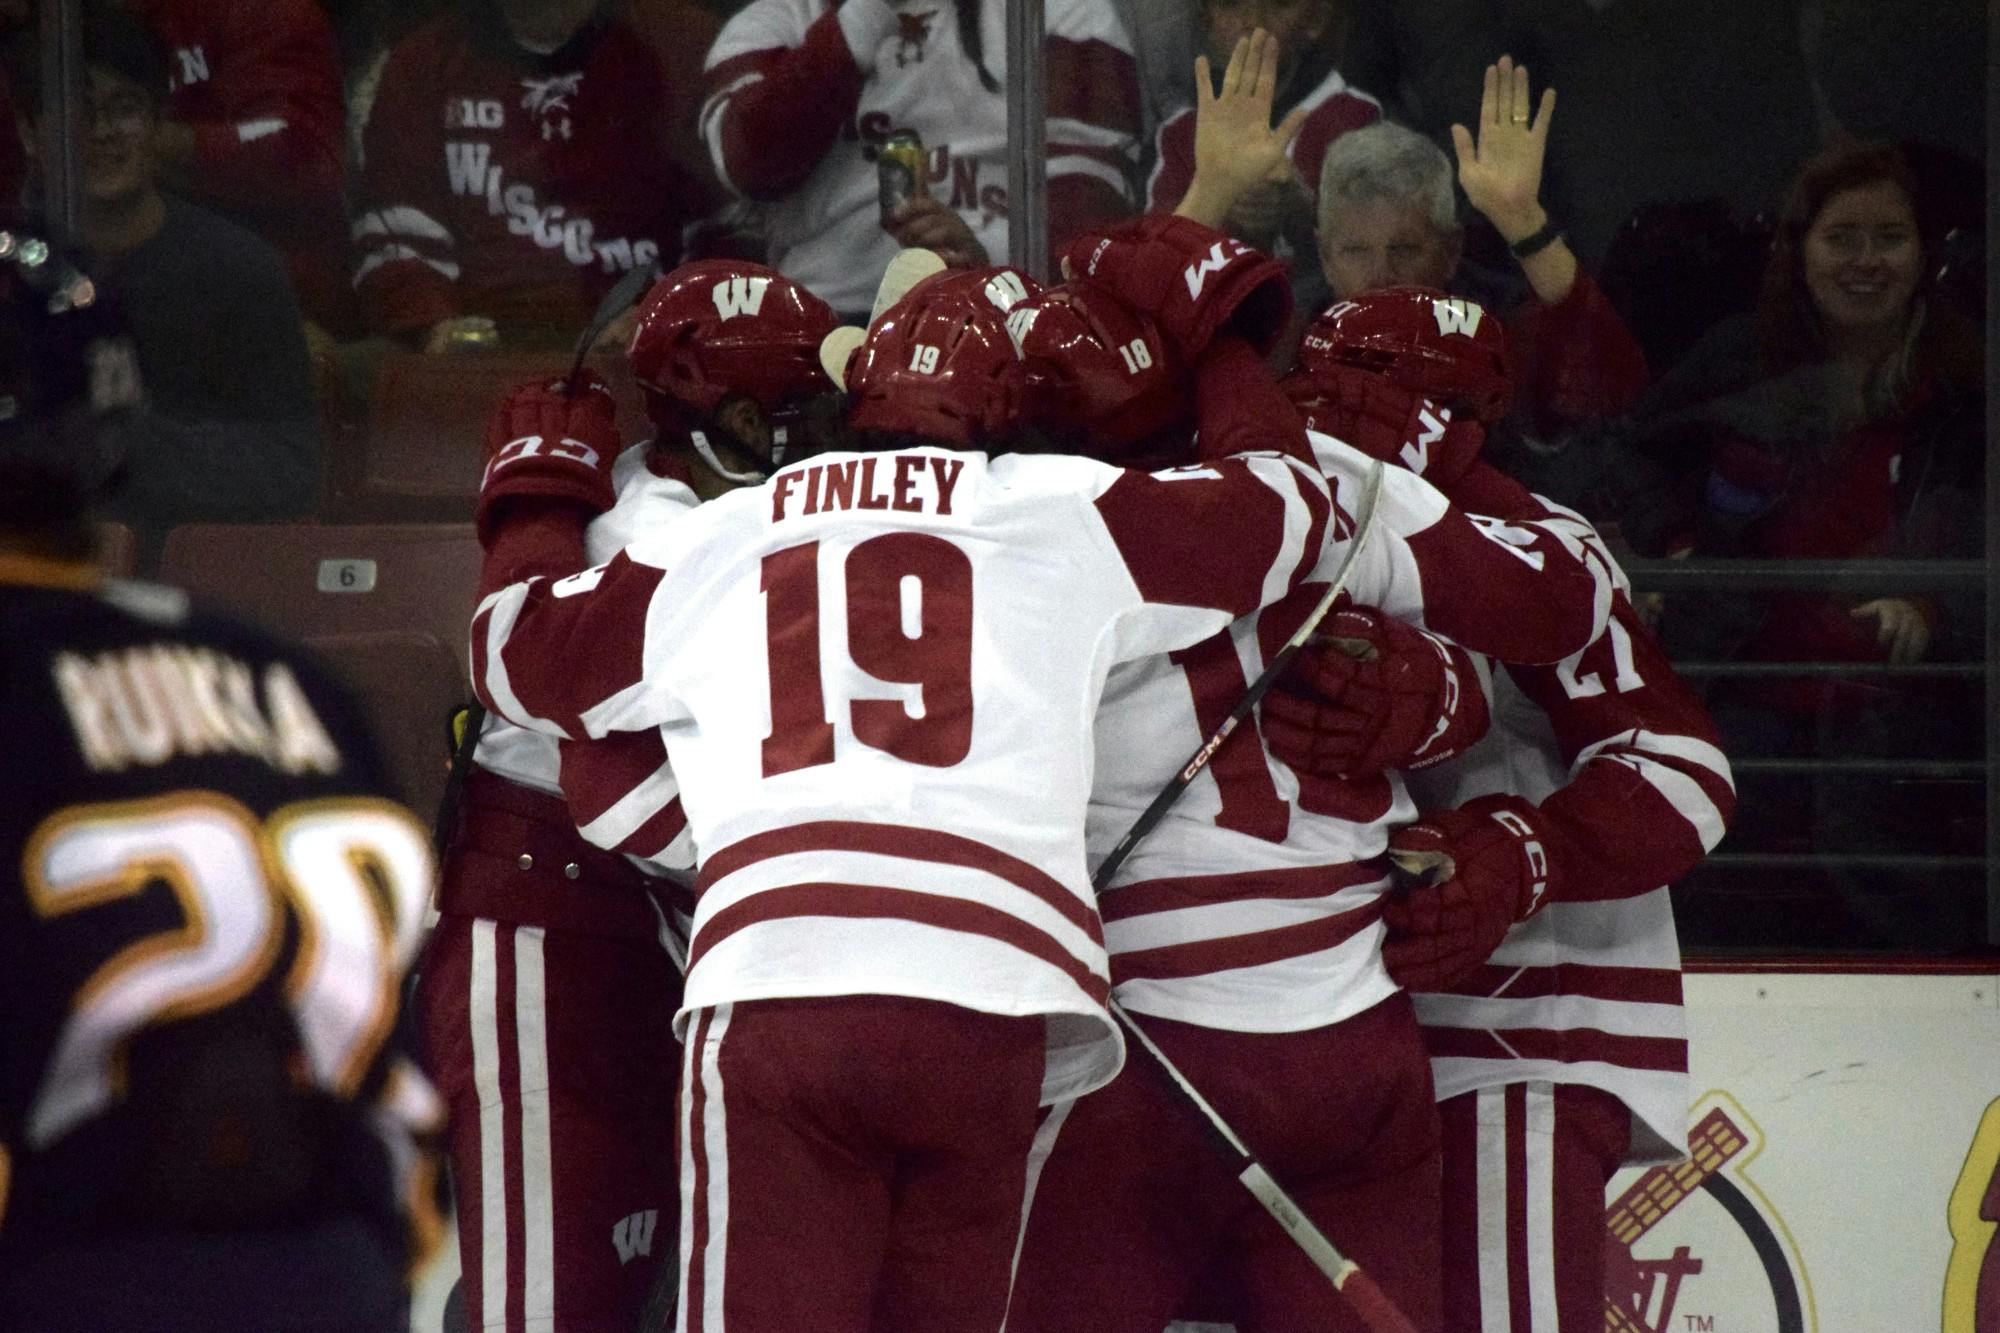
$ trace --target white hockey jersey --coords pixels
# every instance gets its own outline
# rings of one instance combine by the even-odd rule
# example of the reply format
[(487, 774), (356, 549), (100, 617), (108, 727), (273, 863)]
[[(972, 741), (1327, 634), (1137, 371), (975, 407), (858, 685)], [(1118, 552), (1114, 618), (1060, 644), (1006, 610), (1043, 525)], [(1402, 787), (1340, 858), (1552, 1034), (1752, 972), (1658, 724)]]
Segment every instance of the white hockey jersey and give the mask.
[(1478, 796), (1505, 792), (1535, 800), (1572, 853), (1564, 896), (1513, 928), (1487, 964), (1448, 993), (1416, 994), (1440, 1100), (1483, 1088), (1530, 1080), (1587, 1084), (1617, 1095), (1635, 1116), (1629, 1162), (1669, 1161), (1686, 1153), (1687, 1055), (1678, 945), (1666, 882), (1679, 876), (1720, 840), (1735, 804), (1731, 771), (1706, 712), (1671, 670), (1663, 652), (1622, 594), (1610, 625), (1587, 650), (1553, 667), (1509, 669), (1493, 675), (1492, 727), (1486, 739), (1455, 760), (1412, 776), (1409, 782), (1423, 809), (1457, 806)]
[[(1121, 868), (1100, 900), (1117, 997), (1131, 1010), (1224, 1030), (1270, 1032), (1313, 1029), (1358, 1014), (1396, 990), (1381, 962), (1378, 900), (1390, 883), (1382, 855), (1392, 828), (1414, 821), (1416, 811), (1395, 774), (1342, 783), (1299, 774), (1265, 750), (1253, 717), (1220, 751)], [(1473, 648), (1550, 662), (1576, 650), (1602, 630), (1613, 590), (1607, 568), (1585, 555), (1566, 524), (1503, 524), (1450, 509), (1441, 493), (1409, 472), (1386, 467), (1370, 537), (1349, 571), (1347, 588), (1353, 599)], [(1171, 774), (1215, 729), (1320, 598), (1350, 548), (1343, 518), (1354, 513), (1370, 459), (1342, 443), (1312, 432), (1313, 451), (1336, 493), (1336, 530), (1307, 581), (1282, 602), (1192, 649), (1117, 667), (1107, 685), (1097, 724), (1097, 777), (1091, 796), (1089, 835), (1093, 866), (1115, 846)]]
[(472, 627), (477, 687), (492, 709), (543, 733), (583, 737), (659, 728), (685, 786), (684, 805), (703, 861), (685, 1010), (778, 995), (897, 994), (1049, 1020), (1048, 1101), (1081, 1095), (1116, 1073), (1123, 1045), (1103, 1005), (1110, 989), (1101, 927), (1087, 880), (1083, 822), (1092, 776), (1091, 726), (1107, 673), (1116, 662), (1183, 649), (1286, 593), (1320, 551), (1329, 511), (1324, 481), (1308, 467), (1267, 454), (1150, 477), (1079, 459), (924, 450), (824, 456), (783, 469), (765, 486), (716, 499), (599, 567), (558, 581), (534, 578), (485, 599)]
[[(679, 807), (678, 788), (662, 747), (638, 743), (615, 755), (597, 755), (582, 783), (571, 775), (571, 805), (587, 841), (630, 854), (658, 874), (693, 870), (694, 851)], [(651, 446), (629, 447), (614, 460), (612, 480), (617, 499), (613, 507), (590, 522), (585, 533), (585, 558), (601, 564), (641, 537), (660, 530), (701, 503), (697, 494), (662, 461)], [(488, 713), (475, 751), (474, 762), (485, 770), (545, 794), (565, 796), (564, 765), (559, 741)], [(644, 775), (632, 773), (634, 762), (645, 767)]]

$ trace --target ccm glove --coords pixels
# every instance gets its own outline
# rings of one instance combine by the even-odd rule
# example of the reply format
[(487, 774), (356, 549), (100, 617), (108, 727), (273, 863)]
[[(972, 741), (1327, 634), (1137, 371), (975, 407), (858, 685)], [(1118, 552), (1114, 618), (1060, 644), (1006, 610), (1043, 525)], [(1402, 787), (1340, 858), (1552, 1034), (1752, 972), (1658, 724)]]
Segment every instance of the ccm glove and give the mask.
[(1292, 296), (1284, 264), (1231, 238), (1185, 218), (1150, 213), (1105, 233), (1083, 235), (1071, 243), (1063, 259), (1068, 277), (1102, 288), (1136, 310), (1153, 317), (1187, 362), (1194, 363), (1217, 332), (1226, 328), (1244, 337), (1262, 357), (1270, 353), (1291, 318)]
[(1486, 698), (1469, 653), (1370, 607), (1336, 610), (1297, 655), (1289, 672), (1261, 702), (1261, 733), (1274, 754), (1297, 771), (1322, 778), (1357, 779), (1387, 771), (1421, 769), (1458, 755), (1485, 735), (1490, 719)]
[(1383, 911), (1388, 934), (1382, 952), (1389, 973), (1400, 985), (1416, 991), (1449, 989), (1486, 962), (1514, 924), (1532, 915), (1558, 891), (1558, 858), (1552, 854), (1551, 826), (1534, 804), (1517, 796), (1496, 795), (1478, 798), (1458, 808), (1433, 812), (1391, 836), (1388, 854), (1401, 873), (1417, 881), (1389, 897)]
[(510, 389), (489, 422), (486, 441), (487, 460), (475, 517), (481, 543), (489, 542), (495, 512), (503, 501), (525, 498), (573, 501), (595, 515), (612, 507), (615, 500), (610, 467), (622, 447), (613, 394), (603, 379), (590, 371), (572, 395), (565, 380), (537, 379)]

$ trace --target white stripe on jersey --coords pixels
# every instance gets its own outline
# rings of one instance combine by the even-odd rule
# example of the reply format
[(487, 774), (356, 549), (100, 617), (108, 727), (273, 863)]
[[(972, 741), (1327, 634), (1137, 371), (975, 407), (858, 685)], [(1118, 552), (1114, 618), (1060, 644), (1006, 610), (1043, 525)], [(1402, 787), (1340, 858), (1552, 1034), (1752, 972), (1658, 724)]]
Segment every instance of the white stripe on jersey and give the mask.
[(482, 1317), (489, 1327), (506, 1328), (507, 1274), (506, 1197), (503, 1104), (500, 1075), (497, 1006), (496, 923), (475, 918), (472, 933), (472, 957), (469, 1005), (475, 1087), (479, 1102), (481, 1255), (480, 1260)]
[[(1036, 1130), (1027, 1159), (1025, 1188), (1020, 1211), (1016, 1242), (1010, 1263), (1008, 1307), (1010, 1313), (1013, 1285), (1017, 1277), (1019, 1259), (1024, 1245), (1026, 1230), (1041, 1175), (1054, 1148), (1061, 1130), (1076, 1102), (1065, 1101), (1048, 1108)], [(1001, 1333), (1005, 1333), (1007, 1312), (1002, 1312)]]
[(1308, 898), (1276, 898), (1254, 897), (1173, 908), (1130, 917), (1114, 917), (1115, 898), (1106, 904), (1105, 932), (1107, 947), (1115, 954), (1187, 944), (1192, 941), (1218, 941), (1320, 920), (1365, 907), (1388, 890), (1387, 877), (1364, 884), (1345, 886), (1330, 894)]
[(707, 1206), (708, 1236), (703, 1258), (704, 1286), (703, 1333), (725, 1333), (723, 1298), (727, 1284), (727, 1245), (729, 1226), (729, 1172), (725, 1089), (720, 1067), (720, 1048), (728, 1030), (733, 1006), (724, 1002), (715, 1007), (701, 1055), (701, 1077), (704, 1093), (703, 1116), (703, 1151), (707, 1168)]
[(352, 283), (357, 287), (375, 270), (397, 260), (416, 260), (426, 265), (449, 281), (457, 281), (461, 275), (461, 266), (454, 262), (436, 259), (422, 254), (405, 244), (394, 243), (374, 248), (359, 262)]
[(525, 1333), (555, 1333), (554, 1202), (544, 954), (544, 929), (537, 927), (517, 927), (514, 932), (515, 996), (521, 1113), (521, 1155), (523, 1226), (523, 1308)]
[(352, 239), (358, 242), (373, 236), (402, 236), (452, 245), (453, 237), (449, 230), (423, 211), (407, 204), (370, 209), (358, 219), (352, 229)]
[(1641, 730), (1621, 734), (1598, 742), (1580, 752), (1572, 770), (1579, 769), (1600, 751), (1610, 746), (1624, 746), (1642, 749), (1661, 756), (1686, 761), (1708, 770), (1734, 791), (1733, 774), (1726, 755), (1716, 746), (1692, 737)]
[(1083, 155), (1072, 154), (1050, 157), (1048, 164), (1047, 176), (1051, 179), (1061, 176), (1086, 176), (1095, 178), (1122, 192), (1126, 186), (1125, 175), (1109, 164)]
[(682, 1042), (683, 1064), (678, 1108), (680, 1155), (678, 1179), (680, 1192), (679, 1275), (676, 1310), (672, 1329), (688, 1330), (688, 1293), (692, 1279), (694, 1259), (693, 1247), (695, 1204), (697, 1181), (695, 1146), (693, 1138), (693, 1089), (696, 1085), (703, 1043), (696, 1040), (699, 1029)]
[(1420, 993), (1413, 996), (1419, 1021), (1426, 1026), (1475, 1029), (1491, 1032), (1503, 1040), (1509, 1028), (1527, 1028), (1560, 1031), (1596, 1030), (1616, 1035), (1676, 1039), (1685, 1034), (1684, 1010), (1679, 1004), (1651, 1003), (1568, 994), (1515, 998), (1507, 996), (1481, 997), (1452, 994)]
[[(1130, 138), (1122, 131), (1067, 117), (1050, 117), (1047, 122), (1046, 141), (1054, 145), (1108, 150), (1122, 157), (1127, 156), (1132, 146)], [(1116, 184), (1122, 193), (1126, 183), (1121, 177)], [(1052, 159), (1049, 174), (1058, 174)]]
[(1051, 938), (1082, 966), (1089, 968), (1100, 954), (1095, 940), (1036, 893), (978, 868), (882, 853), (814, 847), (760, 859), (707, 885), (700, 894), (701, 916), (704, 921), (757, 894), (805, 882), (826, 881), (884, 887), (958, 901), (987, 904), (1000, 908)]
[(1555, 1279), (1554, 1177), (1555, 1115), (1554, 1084), (1535, 1080), (1524, 1087), (1524, 1120), (1525, 1264), (1528, 1284), (1531, 1328), (1556, 1330), (1558, 1309)]
[(578, 829), (586, 840), (599, 847), (617, 848), (664, 808), (679, 794), (679, 787), (669, 763), (662, 763), (656, 770), (597, 817)]
[[(517, 583), (489, 595), (475, 612), (474, 627), (478, 626), (481, 615), (486, 615), (484, 691), (496, 707), (491, 711), (507, 714), (518, 726), (532, 717), (522, 706), (511, 685), (503, 651), (532, 587), (526, 583)], [(568, 732), (553, 722), (535, 716), (536, 730), (542, 734), (567, 738)]]
[(1480, 1088), (1475, 1103), (1475, 1168), (1481, 1333), (1511, 1333), (1511, 1294), (1508, 1279), (1509, 1245), (1506, 1157), (1506, 1091), (1504, 1087)]

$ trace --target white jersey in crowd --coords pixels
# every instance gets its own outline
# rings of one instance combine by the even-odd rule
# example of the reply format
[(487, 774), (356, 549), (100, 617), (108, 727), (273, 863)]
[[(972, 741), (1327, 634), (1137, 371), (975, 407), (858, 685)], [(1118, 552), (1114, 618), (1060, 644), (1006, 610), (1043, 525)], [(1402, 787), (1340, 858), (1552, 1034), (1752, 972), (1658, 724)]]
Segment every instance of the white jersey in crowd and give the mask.
[[(624, 450), (613, 462), (612, 481), (617, 498), (613, 508), (593, 519), (585, 531), (585, 555), (593, 563), (604, 563), (632, 542), (661, 529), (701, 503), (698, 496), (684, 481), (655, 466), (658, 460), (653, 446), (641, 445)], [(678, 787), (662, 752), (646, 777), (626, 787), (627, 801), (584, 829), (586, 838), (609, 849), (623, 851), (648, 864), (648, 869), (676, 872), (691, 871), (695, 857), (684, 819), (677, 816)], [(560, 747), (557, 739), (513, 724), (497, 714), (487, 715), (473, 758), (478, 767), (545, 794), (563, 796)], [(669, 826), (665, 837), (644, 841), (642, 833), (664, 824)]]
[(1286, 593), (1322, 547), (1329, 509), (1323, 478), (1295, 461), (1261, 454), (1153, 477), (1078, 459), (923, 450), (828, 455), (782, 469), (767, 485), (717, 498), (599, 567), (559, 581), (532, 579), (486, 598), (473, 624), (476, 682), (491, 708), (541, 732), (583, 737), (659, 728), (685, 785), (684, 806), (703, 861), (685, 1010), (768, 997), (879, 993), (933, 999), (991, 1013), (1048, 1017), (1046, 1100), (1078, 1096), (1115, 1075), (1123, 1046), (1104, 1006), (1110, 988), (1102, 931), (1087, 879), (1083, 820), (1092, 777), (1091, 726), (1107, 674), (1117, 662), (1183, 649)]
[[(873, 1), (846, 5), (843, 27), (867, 8), (882, 9), (889, 25), (853, 22), (847, 40), (867, 46), (853, 55), (866, 72), (855, 115), (796, 189), (756, 207), (772, 265), (843, 313), (868, 310), (879, 278), (900, 246), (881, 225), (875, 145), (893, 131), (913, 130), (920, 136), (928, 158), (929, 194), (957, 211), (995, 263), (1008, 256), (1007, 4), (989, 0), (979, 6), (984, 67), (998, 87), (987, 90), (960, 37), (958, 5), (945, 0), (888, 12)], [(1060, 198), (1064, 176), (1093, 177), (1125, 200), (1131, 197), (1129, 174), (1136, 166), (1137, 87), (1130, 38), (1116, 5), (1104, 0), (1048, 0), (1045, 16), (1049, 97), (1047, 171), (1052, 197)], [(707, 56), (711, 93), (701, 112), (701, 129), (722, 180), (738, 191), (722, 135), (731, 97), (764, 77), (762, 54), (798, 47), (828, 8), (826, 0), (753, 0), (728, 21)], [(1127, 86), (1119, 89), (1073, 87), (1082, 74), (1109, 75)], [(1119, 58), (1106, 63), (1091, 48), (1107, 48)]]
[[(1265, 751), (1254, 720), (1232, 737), (1149, 836), (1138, 844), (1100, 900), (1117, 996), (1128, 1009), (1213, 1028), (1253, 1032), (1301, 1031), (1340, 1021), (1381, 1001), (1396, 989), (1381, 962), (1378, 900), (1389, 884), (1382, 856), (1391, 829), (1414, 820), (1416, 810), (1393, 773), (1351, 783), (1304, 777)], [(1455, 511), (1435, 488), (1405, 470), (1385, 467), (1370, 536), (1347, 575), (1353, 600), (1478, 648), (1549, 662), (1573, 652), (1602, 629), (1612, 590), (1609, 572), (1584, 554), (1566, 524), (1509, 526)], [(1217, 727), (1335, 578), (1350, 543), (1330, 541), (1306, 583), (1281, 603), (1190, 650), (1119, 666), (1111, 674), (1097, 719), (1097, 780), (1090, 795), (1089, 838), (1093, 866), (1112, 849), (1176, 769)], [(1308, 438), (1336, 496), (1335, 536), (1343, 538), (1371, 460), (1344, 444), (1314, 432)]]

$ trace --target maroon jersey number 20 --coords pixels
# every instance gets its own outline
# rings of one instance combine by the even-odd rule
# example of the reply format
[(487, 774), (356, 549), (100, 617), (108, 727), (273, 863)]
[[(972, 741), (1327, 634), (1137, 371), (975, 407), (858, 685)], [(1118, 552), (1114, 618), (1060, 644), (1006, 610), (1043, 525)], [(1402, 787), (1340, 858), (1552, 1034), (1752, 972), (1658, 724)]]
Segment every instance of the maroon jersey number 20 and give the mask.
[[(880, 680), (921, 688), (921, 714), (915, 716), (901, 699), (859, 699), (849, 702), (852, 731), (858, 741), (912, 763), (948, 768), (966, 759), (972, 741), (972, 563), (948, 540), (905, 531), (873, 537), (854, 546), (845, 563), (848, 650), (855, 664)], [(761, 585), (766, 601), (772, 731), (763, 743), (763, 772), (767, 778), (834, 760), (834, 727), (827, 718), (820, 654), (819, 542), (810, 542), (773, 552), (762, 560)], [(916, 609), (913, 625), (906, 607)]]

